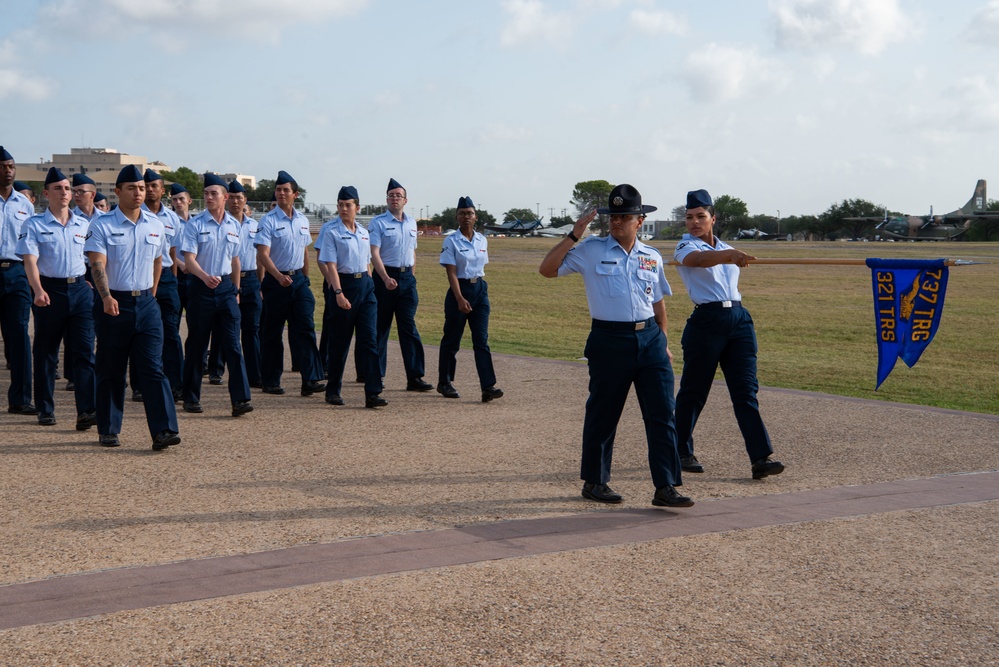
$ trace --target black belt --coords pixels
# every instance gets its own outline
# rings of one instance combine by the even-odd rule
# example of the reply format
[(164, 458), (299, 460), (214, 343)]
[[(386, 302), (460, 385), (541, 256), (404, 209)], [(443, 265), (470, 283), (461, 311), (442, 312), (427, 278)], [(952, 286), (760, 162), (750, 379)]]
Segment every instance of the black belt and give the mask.
[(241, 278), (245, 278), (252, 275), (256, 275), (256, 270), (251, 270), (247, 271), (240, 271), (240, 276)]
[(403, 273), (412, 272), (412, 267), (395, 267), (385, 266), (386, 272), (392, 272)]
[(609, 321), (593, 319), (591, 327), (595, 329), (616, 330), (624, 330), (631, 331), (642, 330), (653, 327), (656, 323), (655, 318), (652, 317), (642, 321), (632, 322)]
[(41, 282), (60, 285), (65, 284), (71, 284), (83, 281), (84, 276), (78, 276), (65, 278), (61, 278), (44, 276), (40, 276)]
[(366, 272), (361, 272), (357, 273), (338, 273), (341, 280), (356, 280), (368, 275)]
[(6, 269), (23, 264), (23, 262), (19, 260), (2, 260), (0, 263), (0, 269)]
[(475, 277), (473, 278), (458, 278), (459, 283), (471, 284), (475, 284), (484, 279), (481, 277)]
[(695, 309), (705, 308), (706, 309), (726, 309), (736, 307), (741, 307), (741, 301), (735, 301), (728, 300), (724, 301), (709, 302), (702, 304), (695, 304)]
[(128, 298), (152, 295), (152, 289), (145, 289), (143, 290), (132, 290), (128, 291), (118, 290), (110, 290), (110, 295), (116, 299), (123, 298)]
[(300, 269), (296, 269), (298, 270), (280, 271), (281, 274), (289, 276), (294, 276), (298, 274), (302, 274), (304, 270)]

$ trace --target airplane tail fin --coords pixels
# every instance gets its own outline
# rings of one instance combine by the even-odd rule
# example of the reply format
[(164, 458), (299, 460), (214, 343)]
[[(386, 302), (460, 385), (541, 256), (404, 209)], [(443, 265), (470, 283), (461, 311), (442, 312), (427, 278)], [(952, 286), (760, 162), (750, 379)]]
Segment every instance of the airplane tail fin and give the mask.
[(986, 179), (979, 179), (976, 185), (975, 191), (972, 197), (960, 210), (963, 213), (974, 213), (986, 211), (988, 203), (986, 191)]

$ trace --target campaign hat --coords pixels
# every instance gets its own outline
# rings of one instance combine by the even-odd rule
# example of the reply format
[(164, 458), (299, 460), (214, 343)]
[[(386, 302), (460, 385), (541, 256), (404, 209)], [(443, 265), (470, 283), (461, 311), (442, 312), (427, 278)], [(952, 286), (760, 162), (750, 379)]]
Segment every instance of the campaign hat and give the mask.
[(608, 199), (608, 207), (597, 208), (597, 213), (602, 214), (620, 215), (645, 214), (657, 210), (657, 206), (643, 205), (641, 193), (630, 184), (620, 184), (612, 189)]

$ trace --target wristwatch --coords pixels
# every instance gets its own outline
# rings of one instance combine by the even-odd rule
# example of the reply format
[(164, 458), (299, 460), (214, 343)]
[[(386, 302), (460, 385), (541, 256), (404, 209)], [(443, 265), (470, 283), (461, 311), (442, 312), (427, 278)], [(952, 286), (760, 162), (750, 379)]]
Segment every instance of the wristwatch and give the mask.
[(343, 290), (339, 288), (338, 288), (334, 290), (334, 294), (337, 295), (339, 295), (343, 293)]

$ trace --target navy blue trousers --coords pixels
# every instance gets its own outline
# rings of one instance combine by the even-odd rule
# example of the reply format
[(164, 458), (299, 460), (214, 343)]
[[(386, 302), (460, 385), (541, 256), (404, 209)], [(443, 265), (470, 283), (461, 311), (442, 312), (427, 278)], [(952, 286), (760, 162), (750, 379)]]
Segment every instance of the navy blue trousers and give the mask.
[(328, 373), (327, 396), (341, 394), (342, 378), (348, 357), (352, 336), (355, 342), (356, 359), (360, 364), (360, 371), (364, 378), (366, 396), (378, 395), (382, 390), (382, 381), (379, 373), (376, 340), (377, 303), (375, 298), (373, 280), (364, 272), (359, 279), (340, 273), (340, 282), (344, 295), (352, 305), (348, 311), (337, 306), (335, 295), (332, 290), (328, 291), (323, 327), (328, 333), (329, 344), (328, 353)]
[[(9, 405), (26, 405), (32, 402), (31, 344), (28, 332), (28, 325), (32, 300), (30, 288), (22, 263), (17, 262), (6, 268), (0, 268), (0, 333), (3, 337), (7, 360), (10, 364), (11, 384), (7, 393)], [(0, 260), (5, 264), (11, 260)]]
[(35, 383), (34, 389), (35, 403), (41, 415), (54, 415), (54, 394), (60, 342), (65, 336), (67, 360), (64, 367), (73, 373), (67, 379), (75, 382), (75, 399), (77, 415), (96, 410), (95, 393), (96, 389), (94, 347), (93, 289), (81, 278), (76, 283), (67, 283), (66, 279), (50, 279), (43, 276), (41, 280), (43, 289), (49, 294), (50, 305), (44, 307), (32, 306), (35, 327), (33, 352)]
[(582, 442), (581, 479), (589, 483), (604, 484), (609, 483), (616, 430), (632, 385), (634, 385), (645, 425), (650, 471), (656, 488), (682, 483), (674, 417), (674, 375), (666, 351), (667, 339), (651, 317), (645, 328), (637, 332), (632, 328), (605, 329), (598, 327), (596, 321), (589, 335), (584, 353), (588, 361), (590, 394), (586, 404)]
[[(320, 357), (321, 367), (328, 373), (329, 361), (330, 333), (328, 328), (324, 324), (321, 331), (318, 348)], [(336, 309), (335, 299), (330, 299), (332, 294), (328, 283), (323, 279), (322, 290), (324, 301), (324, 308), (322, 317), (322, 321), (325, 323), (330, 315), (331, 304)], [(360, 352), (358, 347), (354, 345), (354, 361), (356, 377), (361, 378), (365, 378), (365, 373), (364, 368), (365, 362), (362, 361)], [(384, 377), (384, 370), (381, 376), (378, 377)]]
[(283, 334), (286, 321), (289, 329), (289, 344), (292, 350), (292, 356), (296, 357), (303, 382), (323, 380), (323, 370), (320, 363), (316, 339), (314, 318), (315, 298), (312, 293), (309, 280), (304, 274), (296, 273), (290, 286), (282, 287), (270, 274), (266, 274), (261, 284), (263, 303), (261, 319), (261, 378), (263, 386), (279, 386), (283, 371), (284, 353)]
[[(242, 351), (248, 383), (252, 388), (261, 386), (260, 328), (262, 305), (260, 290), (260, 282), (254, 270), (241, 273), (239, 296), (240, 328)], [(221, 377), (224, 373), (225, 363), (221, 355), (220, 350), (213, 337), (211, 343), (208, 365), (210, 375)]]
[(150, 434), (154, 437), (165, 430), (179, 433), (171, 388), (162, 368), (163, 328), (159, 306), (152, 295), (134, 297), (112, 292), (119, 305), (119, 316), (112, 316), (103, 312), (103, 302), (97, 300), (94, 305), (94, 318), (97, 342), (96, 357), (96, 404), (99, 434), (120, 434), (124, 406), (126, 365), (131, 363), (135, 376), (134, 388), (142, 392), (144, 397), (143, 405)]
[(439, 369), (438, 384), (445, 384), (453, 381), (456, 369), (456, 358), (467, 321), (471, 334), (476, 369), (482, 389), (495, 385), (496, 381), (488, 340), (488, 326), (490, 310), (487, 283), (481, 278), (475, 283), (471, 283), (466, 280), (459, 280), (463, 297), (469, 301), (472, 309), (470, 313), (461, 313), (451, 289), (447, 292), (444, 304), (445, 318), (439, 356)]
[(747, 453), (752, 462), (768, 457), (773, 451), (771, 441), (760, 414), (757, 398), (758, 387), (757, 372), (757, 342), (752, 318), (747, 310), (740, 306), (729, 308), (699, 306), (689, 317), (681, 339), (684, 356), (684, 363), (676, 405), (676, 420), (679, 452), (683, 457), (694, 454), (693, 430), (708, 397), (717, 367), (721, 366), (729, 392), (735, 415), (744, 440)]
[(229, 369), (228, 386), (231, 402), (250, 400), (250, 390), (240, 344), (240, 327), (241, 315), (236, 299), (237, 291), (229, 276), (223, 276), (220, 284), (214, 289), (209, 288), (200, 280), (192, 276), (188, 282), (187, 297), (187, 313), (188, 335), (186, 342), (183, 390), (183, 402), (200, 403), (202, 379), (202, 360), (208, 349), (210, 339), (218, 347), (221, 357)]
[(401, 272), (396, 268), (386, 267), (387, 272), (391, 278), (397, 281), (398, 285), (395, 290), (388, 290), (378, 274), (374, 274), (375, 294), (378, 304), (377, 330), (380, 376), (386, 376), (388, 340), (394, 317), (397, 325), (399, 342), (402, 354), (407, 380), (422, 378), (425, 372), (425, 360), (423, 344), (415, 323), (415, 317), (419, 301), (416, 278), (411, 269)]
[(169, 381), (172, 390), (180, 390), (183, 383), (182, 372), (184, 361), (183, 343), (180, 336), (181, 304), (178, 291), (179, 281), (170, 268), (165, 268), (162, 272), (157, 288), (156, 299), (159, 304), (164, 331), (164, 346), (162, 355), (164, 371)]

